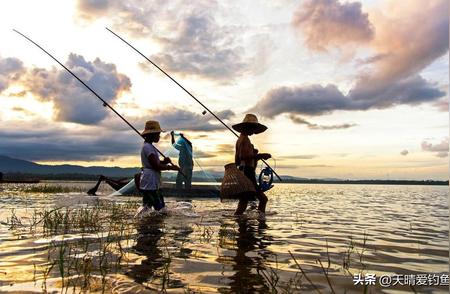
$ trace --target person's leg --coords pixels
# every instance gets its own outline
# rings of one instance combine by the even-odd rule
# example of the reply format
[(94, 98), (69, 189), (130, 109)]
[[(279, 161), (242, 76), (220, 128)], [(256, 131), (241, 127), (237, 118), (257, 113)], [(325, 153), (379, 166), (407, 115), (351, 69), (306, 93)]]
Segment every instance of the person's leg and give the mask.
[(240, 200), (239, 200), (237, 208), (234, 214), (235, 215), (242, 215), (245, 211), (247, 207), (248, 203), (248, 200), (244, 200), (242, 199)]
[(144, 206), (148, 206), (149, 208), (153, 206), (154, 205), (153, 198), (151, 194), (151, 191), (145, 190), (141, 190), (141, 191), (143, 195), (143, 199), (142, 201)]
[(154, 201), (154, 209), (158, 211), (162, 209), (165, 205), (164, 201), (161, 194), (158, 190), (153, 190), (155, 191), (151, 191), (152, 197)]
[(181, 189), (182, 187), (183, 179), (184, 179), (183, 175), (179, 172), (177, 173), (176, 182), (176, 187), (177, 189)]
[(257, 197), (259, 201), (258, 210), (261, 212), (265, 213), (266, 207), (268, 200), (268, 199), (264, 192), (260, 191), (257, 191)]
[(186, 168), (185, 171), (186, 177), (185, 181), (185, 185), (186, 189), (191, 189), (192, 185), (192, 172), (193, 172), (192, 168)]

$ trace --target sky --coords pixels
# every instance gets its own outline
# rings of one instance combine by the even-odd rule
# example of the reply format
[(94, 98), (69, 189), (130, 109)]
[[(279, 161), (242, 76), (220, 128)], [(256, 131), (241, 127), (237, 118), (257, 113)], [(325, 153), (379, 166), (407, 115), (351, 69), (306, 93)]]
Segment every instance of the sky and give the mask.
[[(254, 113), (269, 130), (251, 138), (256, 148), (273, 156), (269, 161), (278, 174), (312, 178), (371, 179), (448, 179), (449, 124), (448, 103), (449, 73), (449, 4), (447, 0), (368, 1), (309, 0), (305, 1), (256, 1), (136, 1), (92, 0), (56, 1), (14, 1), (0, 1), (0, 154), (45, 164), (69, 164), (132, 167), (140, 166), (141, 139), (76, 80), (48, 56), (12, 30), (21, 31), (46, 49), (75, 73), (140, 131), (147, 120), (158, 120), (164, 130), (182, 131), (193, 143), (194, 153), (203, 169), (221, 171), (226, 163), (233, 161), (235, 137), (201, 106), (153, 66), (105, 29), (110, 28), (167, 71), (229, 126), (241, 122), (246, 113)], [(158, 148), (163, 151), (169, 149), (169, 134), (164, 132)]]

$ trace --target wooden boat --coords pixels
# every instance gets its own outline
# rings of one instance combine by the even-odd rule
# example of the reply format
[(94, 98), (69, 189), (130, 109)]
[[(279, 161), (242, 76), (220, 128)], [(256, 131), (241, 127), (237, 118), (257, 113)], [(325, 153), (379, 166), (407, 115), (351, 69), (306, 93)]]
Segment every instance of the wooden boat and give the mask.
[[(170, 197), (193, 198), (219, 198), (220, 187), (217, 185), (192, 185), (191, 189), (177, 189), (175, 184), (171, 183), (163, 183), (160, 191), (164, 197)], [(141, 196), (137, 190), (133, 179), (129, 181), (126, 185), (111, 194), (110, 196)]]
[[(171, 197), (194, 198), (219, 198), (220, 190), (220, 186), (216, 184), (203, 184), (205, 185), (193, 184), (191, 189), (178, 189), (174, 183), (166, 183), (168, 182), (162, 184), (160, 191), (164, 197)], [(88, 194), (95, 196), (99, 186), (103, 180), (105, 182), (116, 191), (112, 193), (108, 196), (141, 196), (141, 195), (136, 187), (134, 179), (125, 179), (115, 180), (101, 175), (96, 184), (93, 188), (89, 189)]]

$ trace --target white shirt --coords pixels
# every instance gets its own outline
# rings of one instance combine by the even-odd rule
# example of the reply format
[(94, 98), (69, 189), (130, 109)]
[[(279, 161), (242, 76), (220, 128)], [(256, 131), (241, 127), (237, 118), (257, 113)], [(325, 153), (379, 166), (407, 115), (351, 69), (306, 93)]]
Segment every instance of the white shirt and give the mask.
[(141, 152), (141, 162), (143, 169), (141, 173), (140, 180), (140, 189), (145, 190), (158, 190), (161, 183), (161, 172), (153, 169), (150, 164), (149, 159), (149, 155), (154, 154), (156, 158), (158, 163), (160, 162), (158, 153), (155, 147), (150, 143), (144, 142)]

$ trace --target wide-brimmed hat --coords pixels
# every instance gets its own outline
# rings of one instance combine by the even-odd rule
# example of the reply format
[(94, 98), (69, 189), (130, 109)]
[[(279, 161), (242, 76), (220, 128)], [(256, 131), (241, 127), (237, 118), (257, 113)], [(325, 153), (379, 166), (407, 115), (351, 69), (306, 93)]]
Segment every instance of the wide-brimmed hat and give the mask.
[(253, 131), (253, 133), (258, 134), (263, 132), (268, 129), (265, 125), (259, 123), (257, 118), (256, 115), (252, 114), (246, 114), (242, 122), (234, 125), (232, 127), (235, 131), (241, 132), (244, 130)]
[(141, 136), (142, 135), (153, 133), (158, 133), (163, 132), (158, 121), (156, 121), (150, 120), (146, 122), (144, 130), (141, 132)]

